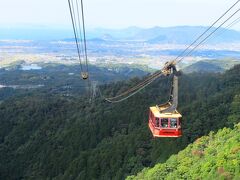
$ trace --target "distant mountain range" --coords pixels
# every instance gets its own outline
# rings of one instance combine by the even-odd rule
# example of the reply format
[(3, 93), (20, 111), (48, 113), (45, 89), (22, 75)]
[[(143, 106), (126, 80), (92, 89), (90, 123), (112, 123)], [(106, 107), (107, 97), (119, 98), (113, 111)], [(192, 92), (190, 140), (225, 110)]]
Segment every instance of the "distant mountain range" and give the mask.
[(223, 59), (215, 59), (217, 60), (211, 59), (199, 61), (184, 68), (181, 70), (185, 73), (192, 73), (196, 72), (201, 73), (210, 73), (208, 72), (217, 73), (222, 73), (240, 63), (240, 60), (236, 59), (227, 58)]
[[(103, 29), (95, 29), (90, 31), (89, 34), (96, 37), (103, 39), (107, 36), (107, 40), (122, 40), (141, 41), (145, 41), (149, 43), (159, 43), (182, 44), (189, 44), (207, 29), (209, 27), (201, 26), (177, 26), (175, 27), (156, 27), (145, 29), (144, 28), (132, 27), (124, 29), (117, 30)], [(236, 42), (240, 42), (240, 33), (239, 31), (221, 28), (209, 39), (208, 43), (223, 43)]]
[(225, 70), (217, 65), (213, 64), (209, 62), (204, 61), (200, 61), (200, 62), (195, 63), (189, 66), (182, 70), (186, 73), (201, 72), (199, 73), (215, 72), (215, 73), (218, 72), (222, 72)]
[[(123, 29), (107, 29), (101, 28), (91, 29), (87, 30), (87, 39), (92, 40), (97, 42), (114, 41), (142, 41), (150, 43), (159, 43), (182, 44), (189, 44), (204, 31), (209, 27), (203, 26), (177, 26), (175, 27), (159, 27), (147, 28), (131, 27)], [(25, 27), (27, 28), (0, 28), (1, 33), (0, 35), (0, 39), (20, 39), (43, 40), (62, 40), (69, 39), (73, 38), (73, 34), (72, 29), (68, 28), (69, 29), (48, 28), (44, 27), (32, 28)], [(240, 42), (240, 33), (239, 31), (221, 28), (216, 33), (207, 43), (227, 43)]]

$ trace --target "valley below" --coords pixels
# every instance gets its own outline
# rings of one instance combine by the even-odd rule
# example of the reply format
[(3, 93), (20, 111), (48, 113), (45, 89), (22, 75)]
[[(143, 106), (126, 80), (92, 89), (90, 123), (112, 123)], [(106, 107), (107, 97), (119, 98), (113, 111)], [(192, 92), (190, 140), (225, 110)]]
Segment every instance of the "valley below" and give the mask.
[(87, 180), (126, 179), (228, 179), (239, 180), (239, 153), (240, 91), (240, 47), (239, 32), (231, 30), (227, 31), (230, 35), (212, 40), (201, 46), (192, 54), (186, 57), (177, 67), (181, 72), (179, 79), (179, 112), (183, 115), (182, 124), (183, 136), (179, 138), (154, 138), (148, 128), (149, 107), (164, 103), (168, 100), (171, 83), (171, 76), (161, 76), (140, 92), (125, 101), (118, 103), (110, 103), (106, 101), (106, 97), (113, 97), (118, 95), (146, 80), (152, 74), (163, 67), (166, 62), (175, 58), (204, 27), (182, 27), (161, 28), (157, 27), (146, 29), (133, 27), (121, 30), (97, 29), (90, 31), (87, 39), (89, 60), (89, 82), (81, 79), (81, 72), (72, 35), (67, 36), (46, 30), (37, 35), (29, 33), (27, 38), (21, 35), (20, 29), (16, 38), (5, 30), (5, 39), (0, 36), (0, 179), (8, 180), (19, 179)]

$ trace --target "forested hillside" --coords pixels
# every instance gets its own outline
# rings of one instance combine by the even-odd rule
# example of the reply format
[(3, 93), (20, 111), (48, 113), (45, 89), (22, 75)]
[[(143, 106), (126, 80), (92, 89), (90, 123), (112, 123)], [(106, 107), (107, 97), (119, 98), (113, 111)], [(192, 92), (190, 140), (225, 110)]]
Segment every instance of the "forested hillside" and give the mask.
[[(152, 85), (134, 97), (120, 104), (110, 104), (104, 101), (100, 96), (90, 103), (88, 97), (83, 96), (65, 97), (52, 93), (34, 91), (26, 95), (21, 95), (4, 100), (0, 105), (0, 179), (123, 179), (129, 175), (137, 174), (145, 167), (153, 166), (157, 163), (163, 163), (172, 155), (177, 153), (201, 136), (206, 135), (211, 131), (216, 131), (224, 127), (233, 127), (233, 123), (239, 122), (240, 112), (239, 108), (240, 98), (240, 65), (223, 74), (200, 74), (182, 75), (180, 79), (179, 110), (183, 115), (183, 137), (176, 139), (153, 139), (147, 126), (148, 106), (166, 101), (169, 92), (170, 82), (169, 77), (161, 78)], [(128, 88), (141, 80), (136, 78), (125, 82), (118, 82), (100, 87), (102, 94), (111, 96)]]
[[(35, 89), (37, 89), (37, 93), (42, 92), (49, 94), (56, 94), (64, 96), (73, 96), (81, 94), (81, 95), (85, 94), (88, 89), (87, 83), (81, 80), (79, 72), (80, 72), (79, 66), (71, 65), (62, 65), (51, 63), (42, 63), (36, 64), (40, 69), (31, 69), (31, 68), (31, 65), (26, 64), (25, 61), (18, 61), (5, 68), (0, 68), (0, 104), (1, 101), (10, 97), (15, 96), (19, 94), (25, 94), (31, 92)], [(91, 77), (92, 85), (96, 85), (119, 81), (129, 79), (133, 77), (138, 77), (143, 76), (147, 74), (144, 70), (140, 70), (146, 68), (143, 66), (129, 66), (127, 67), (123, 65), (110, 66), (107, 68), (103, 67), (99, 67), (91, 65), (88, 70), (91, 71)], [(24, 70), (22, 69), (24, 66), (30, 69), (28, 70)], [(6, 88), (1, 88), (2, 86)]]
[(145, 179), (150, 180), (159, 180), (167, 179), (165, 180), (181, 179), (239, 179), (240, 177), (240, 124), (237, 124), (234, 129), (225, 128), (219, 131), (215, 135), (212, 131), (208, 136), (204, 136), (198, 139), (192, 144), (190, 144), (187, 148), (180, 152), (176, 155), (171, 156), (165, 163), (156, 165), (154, 168), (149, 169), (145, 169), (140, 173), (136, 176), (132, 176), (127, 178), (127, 180), (141, 180)]

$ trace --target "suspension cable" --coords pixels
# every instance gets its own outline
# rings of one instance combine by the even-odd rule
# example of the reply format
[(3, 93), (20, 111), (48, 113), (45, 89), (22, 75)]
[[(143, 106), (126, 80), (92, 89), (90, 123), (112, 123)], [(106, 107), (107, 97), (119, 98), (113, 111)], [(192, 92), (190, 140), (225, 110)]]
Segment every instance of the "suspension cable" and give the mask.
[(177, 59), (184, 55), (187, 51), (188, 50), (200, 39), (210, 30), (214, 27), (214, 25), (220, 21), (227, 13), (237, 5), (240, 1), (240, 0), (238, 0), (238, 1), (234, 3), (231, 7), (220, 16), (216, 21), (201, 34), (198, 38), (194, 41), (179, 55), (173, 60), (176, 61), (177, 61)]
[(183, 57), (179, 60), (176, 62), (178, 63), (180, 62), (186, 57), (193, 53), (193, 51), (197, 48), (211, 36), (219, 29), (228, 21), (235, 15), (240, 11), (240, 9), (239, 9), (236, 11), (228, 18), (222, 23), (212, 32), (206, 37), (201, 41)]
[(80, 64), (81, 72), (83, 69), (81, 59), (80, 51), (79, 46), (78, 40), (77, 36), (78, 38), (75, 25), (75, 20), (74, 16), (76, 16), (72, 14), (74, 13), (73, 10), (74, 12), (74, 8), (73, 6), (72, 8), (73, 2), (71, 6), (71, 4), (72, 0), (70, 3), (70, 0), (68, 0), (69, 8), (71, 16), (72, 23), (74, 34), (76, 44), (78, 55), (79, 60)]
[(169, 65), (174, 63), (172, 60), (171, 62), (167, 62), (162, 70), (158, 71), (152, 75), (150, 76), (146, 79), (132, 88), (114, 97), (107, 98), (105, 97), (104, 99), (109, 102), (119, 102), (122, 100), (116, 101), (114, 101), (114, 99), (118, 99), (118, 98), (126, 96), (128, 94), (133, 92), (134, 93), (122, 99), (124, 99), (125, 100), (136, 94), (137, 92), (141, 91), (141, 90), (149, 85), (158, 78), (165, 73), (163, 73), (163, 70), (165, 70), (165, 68), (169, 66)]
[[(128, 90), (121, 94), (114, 97), (109, 98), (105, 98), (106, 101), (113, 103), (121, 102), (129, 98), (139, 92), (147, 86), (149, 85), (155, 80), (162, 75), (162, 73), (158, 74), (159, 73), (156, 73), (145, 80), (141, 83)], [(236, 14), (240, 11), (240, 9), (239, 9), (236, 11), (219, 26), (212, 32), (195, 46), (194, 48), (183, 57), (179, 60), (177, 61), (178, 58), (182, 56), (185, 52), (201, 38), (220, 20), (238, 3), (240, 2), (240, 0), (239, 0), (233, 5), (219, 18), (203, 33), (189, 46), (176, 58), (171, 62), (180, 63), (185, 57), (189, 55), (198, 47), (205, 41), (220, 28)], [(133, 93), (124, 98), (123, 98), (119, 100), (113, 100), (128, 94), (131, 93), (132, 91)]]
[(149, 85), (154, 81), (159, 78), (159, 77), (163, 75), (164, 74), (158, 74), (158, 76), (157, 76), (152, 79), (146, 84), (143, 86), (142, 86), (137, 90), (131, 94), (119, 100), (112, 100), (108, 98), (105, 98), (106, 101), (112, 103), (118, 103), (124, 101), (133, 96), (141, 91)]
[(240, 22), (240, 17), (239, 17), (236, 19), (226, 27), (225, 26), (226, 29), (230, 28)]
[(161, 70), (160, 72), (157, 72), (152, 75), (146, 79), (144, 80), (140, 83), (124, 92), (114, 97), (107, 98), (105, 99), (111, 100), (119, 98), (128, 94), (135, 91), (136, 90), (142, 87), (150, 81), (161, 74)]
[(217, 34), (216, 33), (214, 37), (213, 35), (210, 39), (216, 38), (216, 37), (220, 36), (220, 35), (225, 33), (228, 29), (240, 22), (240, 17), (237, 18), (232, 22), (228, 25), (221, 31)]
[(86, 34), (85, 23), (84, 11), (83, 0), (81, 0), (81, 8), (82, 20), (83, 36), (84, 46), (85, 58), (85, 62), (87, 74), (88, 78), (87, 78), (89, 90), (90, 102), (91, 100), (91, 94), (92, 93), (91, 89), (92, 91), (91, 87), (91, 83), (89, 75), (88, 59), (87, 48)]
[(81, 21), (79, 7), (79, 3), (78, 2), (80, 1), (76, 0), (75, 1), (77, 11), (77, 15), (78, 19), (77, 17), (78, 23), (79, 33), (80, 41), (80, 45), (82, 53), (84, 54), (84, 46), (83, 43), (84, 45), (82, 34), (81, 22), (79, 21)]
[(84, 46), (85, 54), (85, 58), (87, 70), (88, 73), (88, 63), (87, 48), (86, 36), (85, 25), (84, 11), (83, 6), (83, 0), (81, 0), (81, 4), (82, 16), (83, 32), (84, 38)]

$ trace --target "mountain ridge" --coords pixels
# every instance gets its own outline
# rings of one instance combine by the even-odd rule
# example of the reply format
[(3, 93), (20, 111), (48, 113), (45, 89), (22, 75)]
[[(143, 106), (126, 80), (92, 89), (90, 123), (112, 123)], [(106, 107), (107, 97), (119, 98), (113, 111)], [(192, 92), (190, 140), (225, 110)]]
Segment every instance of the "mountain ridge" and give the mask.
[[(162, 27), (157, 26), (155, 27), (149, 28), (131, 27), (120, 29), (93, 28), (87, 30), (87, 39), (94, 39), (96, 38), (105, 39), (107, 34), (107, 39), (116, 40), (130, 40), (145, 41), (149, 43), (168, 43), (189, 44), (198, 36), (209, 27), (207, 26), (184, 26)], [(1, 29), (0, 39), (19, 39), (42, 40), (54, 40), (69, 39), (73, 38), (73, 33), (71, 28), (64, 29), (48, 28), (44, 27), (44, 28), (39, 27), (37, 28), (25, 27), (17, 28), (6, 28), (2, 27)], [(232, 29), (227, 29), (221, 28), (217, 34), (220, 36), (210, 39), (211, 40), (206, 42), (210, 43), (225, 43), (240, 42), (240, 32)]]

